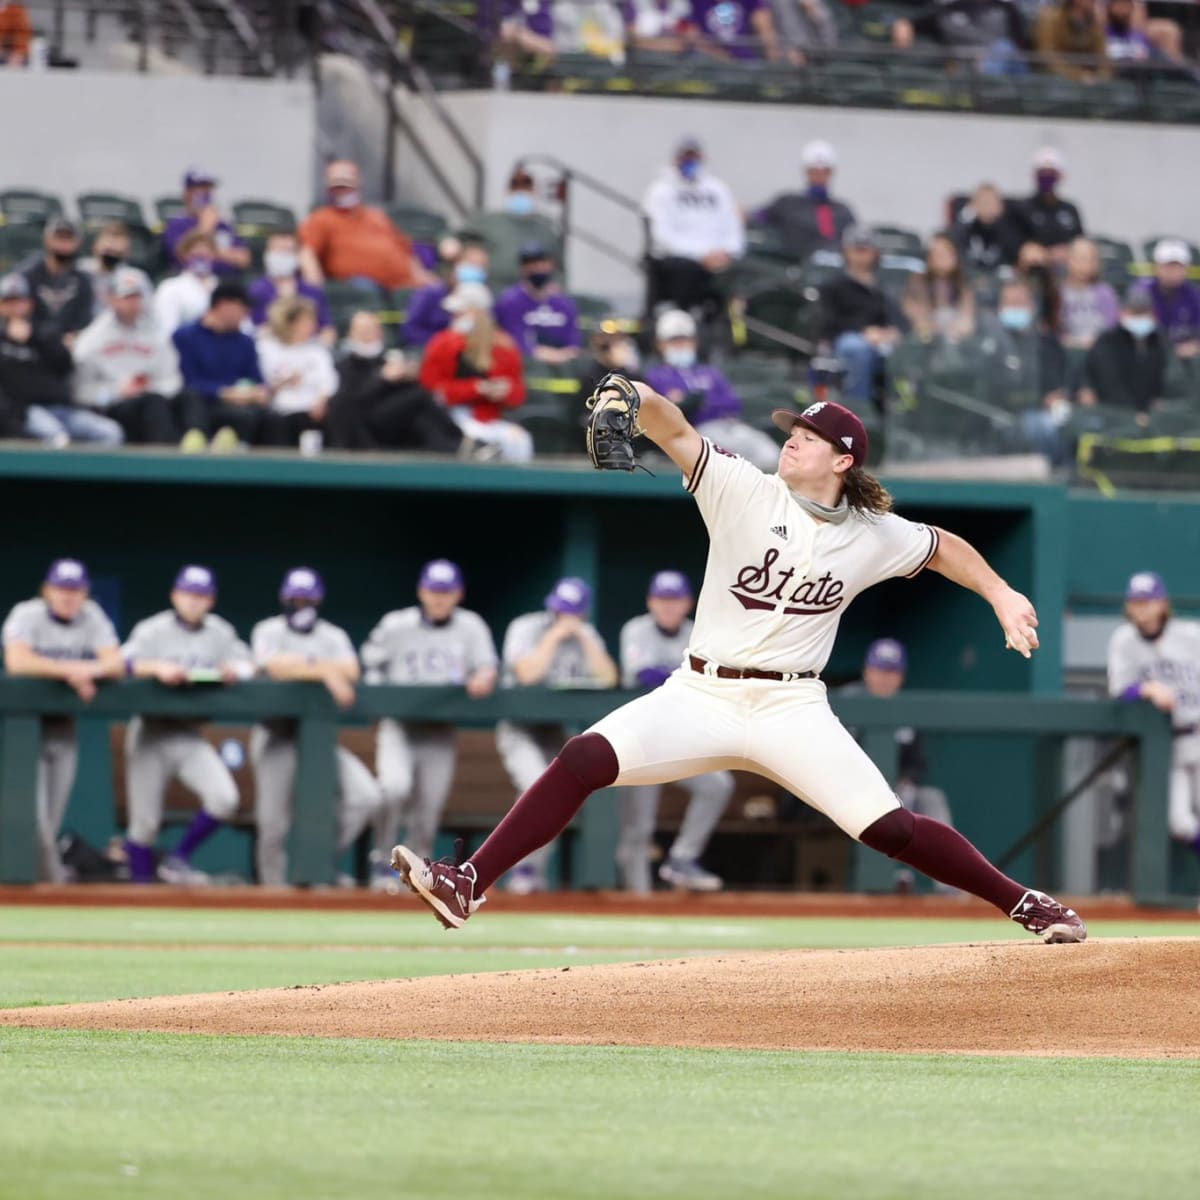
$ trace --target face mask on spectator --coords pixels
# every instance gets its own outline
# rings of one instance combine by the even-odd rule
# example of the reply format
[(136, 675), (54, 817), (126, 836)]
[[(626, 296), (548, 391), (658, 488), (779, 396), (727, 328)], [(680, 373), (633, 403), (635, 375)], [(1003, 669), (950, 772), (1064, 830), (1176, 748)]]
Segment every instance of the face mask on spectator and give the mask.
[(529, 272), (525, 277), (534, 289), (540, 290), (546, 287), (553, 277), (553, 272), (548, 270)]
[(290, 608), (287, 612), (287, 624), (294, 632), (307, 633), (314, 629), (318, 619), (318, 609), (311, 605)]
[(532, 193), (528, 191), (516, 191), (508, 195), (505, 202), (506, 211), (512, 215), (524, 216), (531, 215), (534, 211), (534, 199)]
[(487, 271), (482, 265), (471, 263), (459, 263), (455, 269), (455, 280), (460, 283), (486, 283)]
[(69, 265), (75, 261), (78, 255), (78, 249), (57, 249), (50, 252), (52, 257), (61, 265)]
[(468, 334), (475, 328), (476, 320), (475, 316), (471, 314), (465, 314), (454, 319), (451, 325), (453, 331), (464, 334)]
[(344, 210), (356, 207), (361, 203), (361, 192), (357, 190), (335, 190), (330, 193), (330, 202), (333, 207)]
[(1021, 307), (1002, 307), (999, 314), (1002, 325), (1012, 331), (1025, 331), (1031, 327), (1033, 320), (1033, 314), (1029, 309)]
[(212, 274), (213, 268), (213, 263), (210, 258), (202, 256), (191, 256), (186, 261), (186, 267), (188, 271), (195, 275), (202, 277), (206, 277)]
[(385, 343), (381, 340), (367, 342), (361, 341), (348, 341), (346, 345), (349, 353), (355, 356), (367, 359), (373, 359), (382, 355)]
[(689, 181), (694, 181), (698, 176), (701, 166), (700, 160), (696, 158), (686, 158), (679, 162), (678, 167), (683, 178)]
[(829, 198), (829, 193), (827, 185), (819, 184), (811, 184), (809, 187), (809, 194), (811, 199), (818, 203), (826, 203)]
[(693, 366), (696, 360), (696, 349), (691, 346), (667, 346), (663, 354), (664, 360), (670, 365), (677, 368), (685, 369)]
[(120, 254), (108, 253), (99, 254), (99, 260), (101, 264), (106, 271), (113, 271), (125, 261), (125, 256)]
[(1154, 317), (1146, 315), (1121, 317), (1121, 326), (1138, 339), (1146, 338), (1155, 331), (1156, 325)]
[(1053, 193), (1060, 177), (1056, 171), (1047, 169), (1037, 171), (1035, 176), (1038, 193), (1047, 194)]
[(264, 256), (264, 264), (267, 275), (274, 278), (280, 278), (293, 275), (298, 267), (298, 255), (291, 251), (267, 251)]

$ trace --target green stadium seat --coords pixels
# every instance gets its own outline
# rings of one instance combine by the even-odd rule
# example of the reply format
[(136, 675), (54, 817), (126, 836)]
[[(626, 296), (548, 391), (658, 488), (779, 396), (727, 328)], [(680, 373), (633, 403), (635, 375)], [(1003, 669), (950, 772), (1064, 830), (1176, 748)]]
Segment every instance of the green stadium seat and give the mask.
[(419, 206), (398, 203), (387, 206), (388, 215), (399, 230), (415, 241), (435, 245), (448, 229), (448, 223), (445, 217), (441, 214)]
[(572, 293), (570, 297), (574, 302), (578, 311), (580, 329), (586, 336), (598, 329), (601, 324), (612, 315), (612, 305), (606, 298), (593, 295)]
[(156, 199), (153, 205), (157, 222), (160, 228), (165, 226), (171, 219), (186, 215), (187, 210), (182, 196), (167, 196)]
[(33, 222), (18, 222), (11, 224), (0, 226), (0, 266), (5, 272), (13, 269), (28, 257), (41, 251), (43, 238), (41, 225)]
[(239, 234), (244, 237), (259, 236), (275, 232), (294, 232), (297, 227), (297, 217), (291, 208), (269, 201), (252, 199), (239, 201), (233, 204), (232, 211), (233, 220)]
[(130, 197), (107, 192), (86, 192), (78, 195), (76, 200), (80, 218), (85, 229), (93, 231), (110, 222), (118, 221), (130, 226), (147, 226), (140, 201)]
[(1159, 80), (1154, 82), (1149, 92), (1149, 114), (1152, 119), (1173, 122), (1178, 121), (1192, 123), (1200, 120), (1200, 89), (1194, 84), (1182, 81)]
[(326, 280), (324, 288), (332, 316), (339, 335), (345, 336), (350, 320), (354, 313), (363, 310), (374, 312), (382, 317), (392, 311), (392, 300), (382, 289), (375, 291), (359, 287), (346, 281)]
[(1132, 281), (1135, 256), (1133, 249), (1128, 242), (1095, 234), (1092, 239), (1096, 245), (1101, 259), (1101, 268), (1103, 279), (1120, 292)]
[(161, 238), (144, 224), (125, 222), (130, 238), (130, 263), (141, 268), (152, 276), (157, 277), (163, 273), (163, 251)]
[(915, 231), (895, 226), (880, 225), (871, 227), (883, 255), (907, 256), (923, 260), (925, 252), (923, 240)]
[(61, 216), (64, 210), (60, 199), (55, 195), (30, 189), (8, 189), (0, 192), (0, 216), (5, 224), (26, 223), (42, 226), (53, 217)]

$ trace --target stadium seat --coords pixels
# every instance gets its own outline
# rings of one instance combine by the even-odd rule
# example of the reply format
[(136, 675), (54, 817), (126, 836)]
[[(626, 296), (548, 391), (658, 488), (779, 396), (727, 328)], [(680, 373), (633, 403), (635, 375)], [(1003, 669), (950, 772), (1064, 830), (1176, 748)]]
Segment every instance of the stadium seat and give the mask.
[(924, 259), (925, 249), (921, 236), (914, 231), (897, 226), (879, 225), (872, 227), (872, 231), (879, 245), (882, 254), (914, 257), (919, 260)]
[(76, 201), (82, 224), (86, 230), (93, 231), (110, 222), (119, 221), (129, 226), (146, 227), (146, 222), (141, 203), (133, 198), (113, 193), (99, 192), (86, 192), (78, 195)]
[(186, 215), (186, 206), (181, 196), (168, 196), (156, 199), (153, 205), (157, 222), (160, 228), (165, 226), (171, 219)]
[(5, 271), (11, 270), (18, 265), (26, 258), (41, 251), (43, 238), (41, 224), (32, 222), (18, 222), (0, 226), (0, 266)]
[(42, 227), (50, 218), (62, 215), (64, 210), (60, 199), (54, 195), (30, 189), (9, 189), (0, 192), (0, 216), (6, 224), (31, 223)]
[(388, 215), (399, 230), (415, 241), (431, 245), (435, 245), (448, 229), (448, 222), (442, 214), (414, 205), (396, 203), (388, 206)]
[(580, 328), (586, 337), (599, 328), (600, 324), (611, 316), (612, 310), (612, 305), (606, 298), (592, 295), (572, 293), (571, 298), (576, 305), (578, 311)]
[(356, 311), (367, 310), (382, 315), (391, 311), (391, 300), (382, 289), (375, 292), (344, 281), (326, 280), (324, 288), (332, 316), (339, 335), (345, 336), (351, 318)]
[(263, 235), (273, 232), (294, 232), (297, 227), (297, 221), (294, 211), (287, 207), (267, 200), (241, 200), (232, 205), (232, 215), (239, 235), (245, 237)]
[(1132, 278), (1135, 255), (1133, 249), (1128, 242), (1101, 235), (1092, 236), (1100, 256), (1103, 279), (1120, 292), (1125, 288)]

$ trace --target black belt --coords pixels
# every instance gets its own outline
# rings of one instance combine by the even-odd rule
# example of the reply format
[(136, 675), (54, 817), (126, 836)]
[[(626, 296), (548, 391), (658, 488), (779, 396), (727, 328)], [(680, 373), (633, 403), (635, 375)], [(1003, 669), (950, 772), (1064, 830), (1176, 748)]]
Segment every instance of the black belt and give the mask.
[(786, 672), (766, 671), (752, 668), (740, 669), (715, 665), (696, 655), (689, 655), (689, 665), (694, 672), (706, 675), (713, 675), (722, 679), (757, 679), (784, 682), (818, 678), (818, 673), (813, 671), (797, 672)]
[(1172, 729), (1172, 737), (1178, 738), (1190, 735), (1200, 730), (1200, 724), (1194, 724), (1184, 727), (1177, 727)]

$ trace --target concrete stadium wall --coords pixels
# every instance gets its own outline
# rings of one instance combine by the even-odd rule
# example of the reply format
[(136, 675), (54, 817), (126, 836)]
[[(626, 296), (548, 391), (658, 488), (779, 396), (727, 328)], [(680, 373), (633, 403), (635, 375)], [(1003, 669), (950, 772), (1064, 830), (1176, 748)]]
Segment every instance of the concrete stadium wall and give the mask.
[(178, 193), (183, 172), (193, 162), (213, 171), (221, 179), (224, 202), (245, 198), (273, 199), (306, 211), (311, 201), (316, 142), (314, 93), (310, 82), (65, 72), (0, 72), (0, 109), (6, 114), (0, 175), (3, 187), (30, 187), (59, 193), (73, 211), (75, 195), (85, 190), (105, 190), (136, 196), (147, 206), (157, 197)]
[[(822, 137), (835, 144), (841, 157), (836, 189), (869, 222), (907, 225), (927, 234), (939, 227), (947, 196), (988, 179), (1015, 193), (1031, 188), (1029, 157), (1043, 143), (1056, 145), (1067, 156), (1067, 194), (1080, 200), (1089, 229), (1137, 239), (1171, 230), (1200, 241), (1200, 222), (1194, 199), (1200, 187), (1195, 128), (1034, 118), (881, 111), (644, 98), (476, 92), (448, 95), (445, 101), (487, 163), (489, 204), (499, 201), (508, 170), (519, 156), (533, 152), (553, 155), (639, 198), (682, 135), (696, 133), (705, 143), (713, 170), (729, 182), (741, 203), (752, 208), (800, 182), (799, 149), (809, 138)], [(633, 273), (585, 247), (575, 246), (571, 255), (572, 283), (580, 290), (628, 296), (638, 291)], [(578, 215), (598, 235), (637, 249), (636, 223), (610, 205), (593, 201), (580, 189)], [(401, 188), (426, 189), (418, 171), (400, 181)]]

